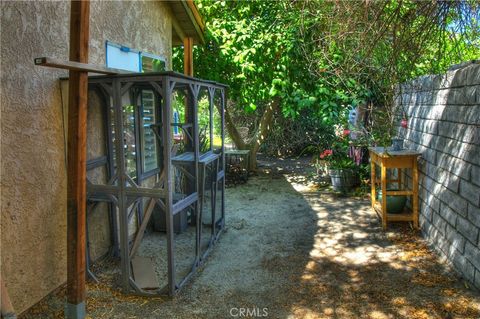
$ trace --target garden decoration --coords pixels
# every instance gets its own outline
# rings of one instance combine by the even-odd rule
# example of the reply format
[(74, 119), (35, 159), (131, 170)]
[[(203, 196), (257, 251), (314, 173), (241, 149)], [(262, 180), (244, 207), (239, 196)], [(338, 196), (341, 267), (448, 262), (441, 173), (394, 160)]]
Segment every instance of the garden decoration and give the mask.
[[(392, 138), (392, 150), (394, 151), (398, 151), (402, 150), (404, 146), (403, 144), (404, 138), (398, 136), (394, 138)], [(403, 132), (402, 136), (403, 134), (404, 136), (404, 132), (408, 127), (408, 121), (404, 115), (401, 121), (400, 120), (400, 125), (399, 134)]]
[(392, 138), (392, 150), (395, 151), (399, 151), (403, 149), (403, 139), (401, 138)]

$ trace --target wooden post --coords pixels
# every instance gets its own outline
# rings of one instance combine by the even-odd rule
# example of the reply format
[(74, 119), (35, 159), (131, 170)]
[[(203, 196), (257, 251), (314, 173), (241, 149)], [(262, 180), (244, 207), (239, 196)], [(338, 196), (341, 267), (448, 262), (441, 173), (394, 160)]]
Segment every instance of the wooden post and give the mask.
[(6, 319), (12, 319), (16, 318), (15, 312), (11, 302), (5, 286), (0, 274), (0, 317)]
[(188, 76), (193, 76), (193, 38), (189, 37), (187, 37), (183, 39), (184, 45), (184, 74)]
[(404, 189), (402, 183), (402, 176), (403, 172), (401, 168), (399, 168), (397, 169), (398, 177), (398, 188), (399, 190), (403, 190)]
[(376, 172), (375, 155), (371, 152), (370, 151), (371, 169), (371, 205), (373, 209), (375, 207), (376, 199)]
[[(193, 38), (189, 37), (185, 37), (183, 40), (184, 44), (184, 74), (188, 76), (193, 76)], [(192, 93), (188, 89), (184, 92), (186, 93), (185, 102), (185, 113), (184, 111), (185, 122), (194, 124), (193, 105), (193, 100)], [(185, 144), (187, 151), (193, 151), (193, 144), (186, 138)], [(192, 125), (192, 137), (194, 133)], [(187, 185), (187, 190), (189, 189)]]
[[(86, 317), (85, 296), (85, 285), (86, 257), (85, 253), (86, 231), (86, 133), (88, 84), (88, 72), (69, 70), (69, 94), (67, 164), (67, 297), (66, 318), (77, 319), (82, 319)], [(89, 11), (90, 5), (89, 1), (71, 1), (70, 34), (70, 61), (88, 63), (89, 30)]]
[(382, 222), (382, 226), (385, 231), (387, 227), (387, 209), (386, 205), (387, 201), (387, 168), (385, 164), (386, 159), (382, 158), (381, 161), (381, 185), (382, 199), (381, 206)]
[[(185, 37), (183, 40), (184, 44), (184, 74), (188, 76), (193, 76), (193, 38), (189, 37)], [(191, 107), (190, 94), (188, 90), (186, 90), (187, 95), (185, 99), (185, 121), (188, 123), (192, 123), (193, 118), (191, 113), (192, 113)], [(187, 147), (189, 146), (189, 142), (187, 139)]]
[(417, 157), (413, 157), (413, 167), (412, 171), (413, 179), (413, 192), (412, 199), (413, 199), (412, 203), (413, 223), (415, 228), (418, 229), (419, 227), (419, 211), (418, 204), (419, 196), (418, 192), (419, 188), (418, 181), (418, 161)]

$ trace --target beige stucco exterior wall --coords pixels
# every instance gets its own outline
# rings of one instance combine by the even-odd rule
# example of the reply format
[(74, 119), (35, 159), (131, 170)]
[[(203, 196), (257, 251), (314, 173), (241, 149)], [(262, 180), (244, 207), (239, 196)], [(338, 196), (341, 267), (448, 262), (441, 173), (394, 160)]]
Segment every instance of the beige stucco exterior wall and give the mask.
[[(105, 107), (102, 103), (100, 98), (95, 91), (90, 90), (88, 98), (87, 129), (87, 161), (99, 158), (103, 156), (107, 156), (107, 150), (105, 137), (107, 126), (105, 112)], [(110, 236), (109, 215), (108, 205), (105, 203), (98, 203), (91, 212), (87, 212), (88, 241), (90, 257), (93, 261), (109, 252), (111, 244)], [(108, 184), (107, 166), (101, 166), (87, 171), (87, 179), (94, 184)]]
[[(66, 281), (66, 188), (65, 143), (59, 77), (66, 76), (66, 71), (33, 66), (33, 59), (42, 55), (68, 60), (69, 22), (69, 2), (11, 2), (1, 1), (1, 8), (1, 168), (0, 172), (1, 242), (1, 273), (17, 312), (23, 312)], [(167, 57), (167, 66), (171, 68), (171, 18), (167, 4), (152, 1), (140, 2), (91, 2), (89, 63), (105, 65), (105, 40), (123, 44), (135, 49)], [(93, 224), (99, 223), (103, 229), (106, 221), (92, 219)], [(95, 254), (100, 254), (105, 247), (95, 248)]]

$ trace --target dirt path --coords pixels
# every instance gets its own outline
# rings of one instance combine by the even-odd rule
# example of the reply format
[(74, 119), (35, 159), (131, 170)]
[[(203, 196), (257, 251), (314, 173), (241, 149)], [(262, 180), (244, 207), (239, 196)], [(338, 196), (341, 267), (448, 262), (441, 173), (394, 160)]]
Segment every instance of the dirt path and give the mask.
[[(148, 299), (120, 295), (116, 289), (105, 285), (89, 285), (88, 308), (91, 318), (240, 318), (240, 313), (271, 318), (480, 318), (480, 298), (479, 293), (466, 289), (462, 281), (445, 270), (418, 235), (406, 227), (397, 227), (387, 233), (382, 232), (377, 219), (370, 209), (367, 200), (337, 197), (327, 192), (320, 192), (307, 183), (309, 174), (303, 173), (305, 162), (286, 162), (270, 163), (271, 170), (252, 178), (245, 184), (227, 190), (227, 229), (205, 266), (174, 300)], [(51, 318), (62, 313), (61, 293), (48, 299), (48, 307), (40, 305), (24, 318)]]

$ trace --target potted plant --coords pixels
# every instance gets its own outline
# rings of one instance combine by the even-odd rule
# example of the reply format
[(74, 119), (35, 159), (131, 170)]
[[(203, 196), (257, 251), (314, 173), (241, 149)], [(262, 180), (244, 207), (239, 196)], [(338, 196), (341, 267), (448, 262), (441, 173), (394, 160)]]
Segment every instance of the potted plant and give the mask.
[(334, 190), (336, 191), (347, 192), (351, 190), (359, 184), (358, 165), (350, 155), (349, 157), (349, 151), (351, 147), (351, 143), (348, 137), (351, 132), (347, 129), (343, 129), (337, 126), (335, 135), (337, 137), (332, 144), (331, 148), (322, 151), (319, 156), (319, 159), (325, 163)]
[(340, 151), (336, 150), (327, 149), (319, 155), (321, 159), (325, 160), (327, 168), (328, 173), (330, 177), (332, 186), (335, 191), (347, 192), (351, 190), (359, 184), (359, 176), (357, 167), (354, 161), (344, 153)]

